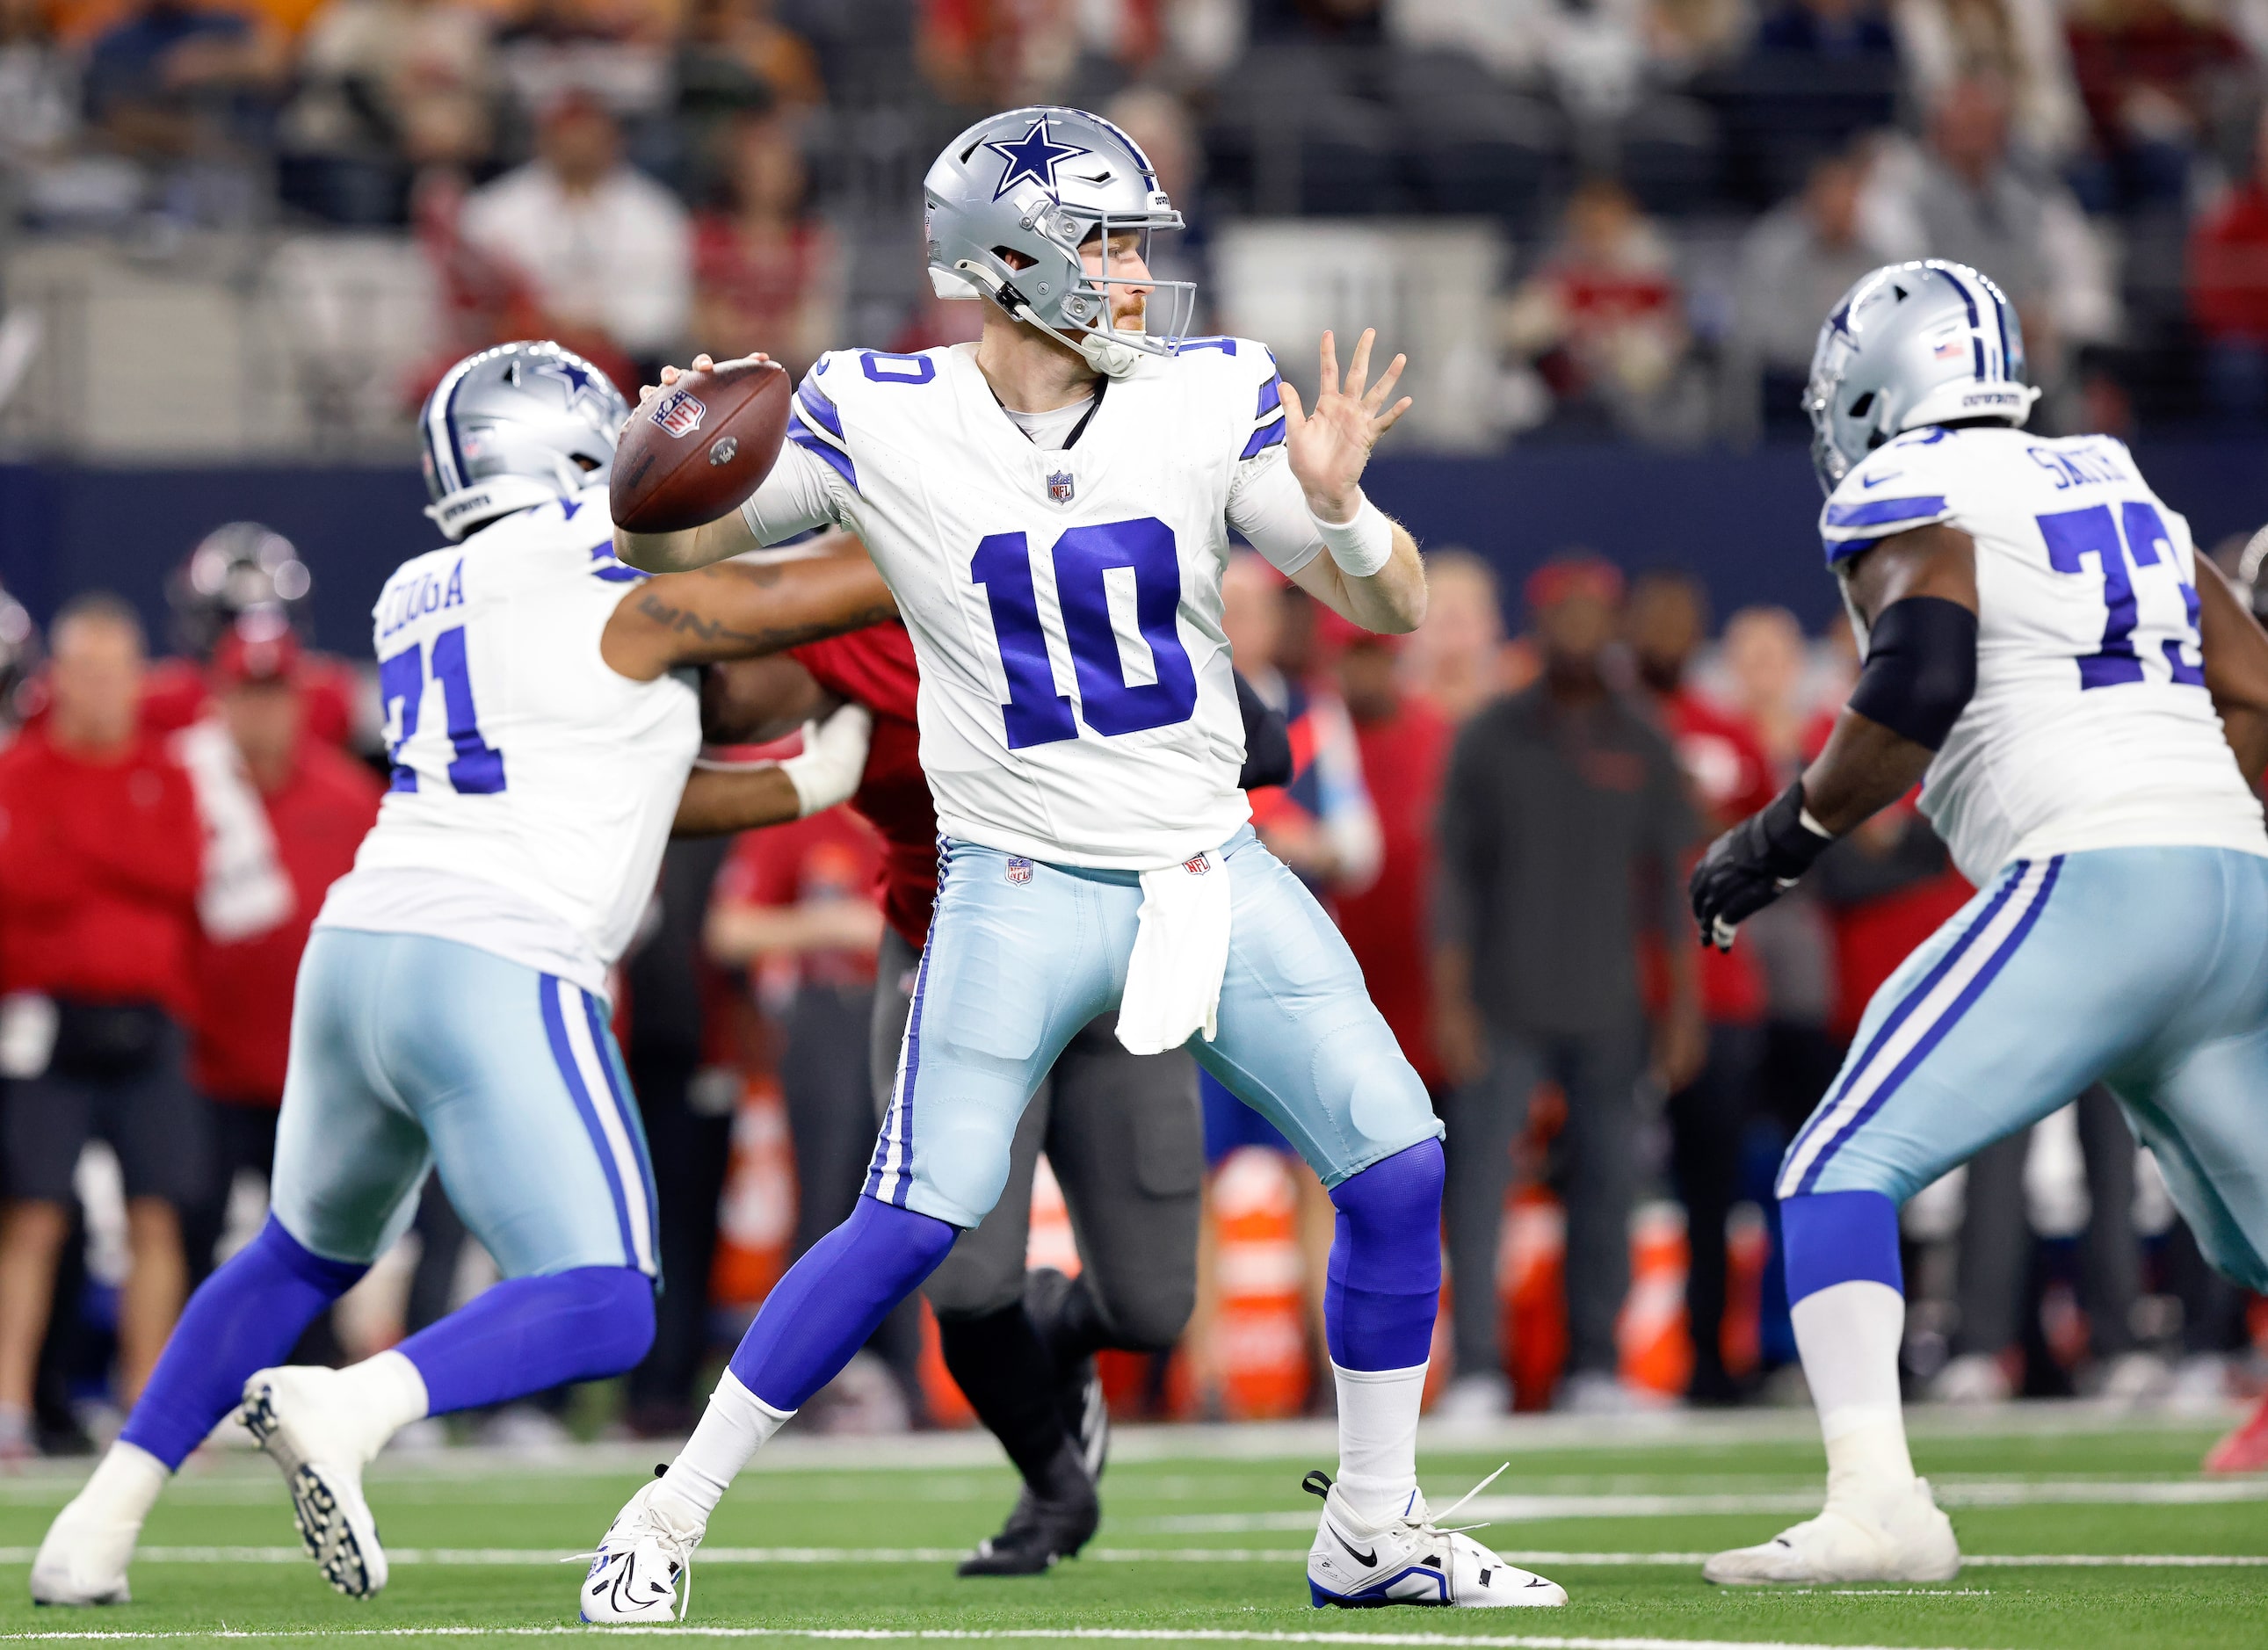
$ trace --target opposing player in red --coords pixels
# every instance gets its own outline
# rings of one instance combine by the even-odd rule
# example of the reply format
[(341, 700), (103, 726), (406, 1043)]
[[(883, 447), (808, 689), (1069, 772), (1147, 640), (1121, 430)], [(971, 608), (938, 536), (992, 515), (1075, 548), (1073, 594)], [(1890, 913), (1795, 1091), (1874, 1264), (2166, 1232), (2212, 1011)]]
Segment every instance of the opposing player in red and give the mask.
[[(1025, 1482), (1007, 1524), (961, 1564), (962, 1575), (1036, 1574), (1081, 1549), (1099, 1524), (1098, 1482), (1107, 1447), (1107, 1415), (1093, 1354), (1105, 1348), (1160, 1352), (1178, 1339), (1193, 1304), (1203, 1148), (1194, 1062), (1182, 1051), (1136, 1057), (1116, 1041), (1113, 1016), (1105, 1014), (1073, 1038), (1018, 1126), (1006, 1190), (983, 1222), (964, 1233), (924, 1287), (938, 1316), (945, 1363), (981, 1419), (1001, 1441)], [(902, 623), (887, 622), (765, 659), (711, 668), (703, 694), (703, 737), (725, 744), (778, 737), (847, 700), (873, 713), (871, 744), (851, 807), (874, 827), (886, 845), (877, 888), (888, 925), (880, 957), (871, 1050), (878, 1116), (891, 1087), (937, 888), (937, 819), (921, 762), (915, 707), (920, 682), (911, 641)], [(1025, 1269), (1034, 1166), (1043, 1149), (1064, 1192), (1084, 1267), (1079, 1278)], [(1241, 778), (1248, 787), (1288, 779), (1291, 748), (1283, 725), (1239, 679), (1248, 755)], [(796, 818), (796, 797), (782, 784), (777, 823)], [(680, 812), (680, 832), (699, 825)]]

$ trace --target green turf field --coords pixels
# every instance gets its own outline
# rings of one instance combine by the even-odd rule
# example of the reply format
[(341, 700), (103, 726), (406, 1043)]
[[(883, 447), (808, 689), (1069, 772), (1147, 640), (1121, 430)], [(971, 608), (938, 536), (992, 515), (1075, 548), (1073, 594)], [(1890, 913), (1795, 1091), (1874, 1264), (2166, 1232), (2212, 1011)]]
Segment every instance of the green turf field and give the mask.
[[(2212, 1430), (2029, 1411), (1992, 1420), (1921, 1422), (1914, 1453), (1949, 1506), (1972, 1564), (1955, 1584), (1921, 1588), (1726, 1593), (1699, 1581), (1697, 1554), (1763, 1538), (1816, 1506), (1821, 1460), (1806, 1414), (1511, 1428), (1491, 1440), (1432, 1438), (1423, 1463), (1428, 1492), (1442, 1506), (1509, 1455), (1513, 1464), (1478, 1509), (1498, 1551), (1566, 1584), (1572, 1602), (1561, 1611), (1322, 1613), (1307, 1608), (1300, 1562), (1314, 1528), (1313, 1501), (1296, 1488), (1307, 1467), (1329, 1464), (1327, 1428), (1125, 1433), (1106, 1484), (1107, 1521), (1089, 1555), (1036, 1580), (958, 1581), (951, 1560), (998, 1524), (1013, 1488), (981, 1440), (953, 1437), (842, 1444), (783, 1440), (735, 1486), (696, 1561), (689, 1628), (783, 1644), (834, 1639), (1002, 1639), (1022, 1645), (1123, 1642), (1488, 1644), (1602, 1647), (1708, 1642), (2088, 1650), (2096, 1646), (2268, 1646), (2268, 1479), (2206, 1482), (2193, 1471)], [(395, 1566), (380, 1601), (359, 1607), (333, 1596), (297, 1551), (279, 1484), (257, 1456), (193, 1465), (150, 1521), (130, 1606), (84, 1614), (34, 1610), (23, 1589), (31, 1550), (84, 1470), (39, 1468), (0, 1484), (0, 1637), (305, 1638), (349, 1633), (473, 1640), (573, 1632), (577, 1567), (556, 1560), (590, 1544), (660, 1452), (607, 1446), (542, 1465), (457, 1451), (376, 1469), (372, 1497)]]

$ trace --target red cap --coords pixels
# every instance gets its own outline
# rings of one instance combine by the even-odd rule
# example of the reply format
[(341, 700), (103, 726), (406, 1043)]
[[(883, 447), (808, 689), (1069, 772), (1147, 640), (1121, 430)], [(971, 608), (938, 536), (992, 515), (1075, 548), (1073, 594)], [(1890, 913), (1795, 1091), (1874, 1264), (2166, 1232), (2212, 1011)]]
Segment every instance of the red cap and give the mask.
[(1314, 638), (1317, 647), (1326, 658), (1335, 658), (1351, 646), (1373, 645), (1398, 652), (1406, 638), (1400, 635), (1373, 632), (1344, 618), (1327, 606), (1317, 603)]
[(1525, 582), (1524, 597), (1528, 608), (1535, 613), (1576, 597), (1587, 596), (1610, 607), (1620, 604), (1624, 583), (1618, 569), (1605, 558), (1588, 552), (1556, 558), (1537, 569)]
[(225, 631), (215, 649), (209, 669), (215, 687), (288, 681), (296, 676), (303, 652), (297, 637), (289, 628), (251, 627), (240, 624)]

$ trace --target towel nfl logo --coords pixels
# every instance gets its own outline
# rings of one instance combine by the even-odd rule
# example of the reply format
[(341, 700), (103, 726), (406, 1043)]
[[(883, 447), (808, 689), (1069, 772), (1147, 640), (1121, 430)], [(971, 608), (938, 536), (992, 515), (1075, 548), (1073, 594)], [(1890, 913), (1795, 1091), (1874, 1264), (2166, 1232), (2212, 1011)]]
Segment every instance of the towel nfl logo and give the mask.
[(680, 389), (668, 392), (658, 402), (650, 416), (652, 422), (674, 438), (682, 438), (698, 430), (706, 412), (705, 404), (686, 391)]
[(1032, 879), (1034, 867), (1032, 860), (1027, 858), (1017, 857), (1008, 859), (1005, 869), (1005, 880), (1012, 885), (1027, 885)]
[(1182, 868), (1189, 873), (1194, 876), (1200, 876), (1207, 873), (1209, 870), (1209, 863), (1204, 854), (1200, 853), (1193, 856), (1182, 862)]
[(1049, 497), (1057, 504), (1068, 504), (1072, 500), (1075, 490), (1074, 479), (1069, 472), (1055, 472), (1048, 477), (1047, 484)]

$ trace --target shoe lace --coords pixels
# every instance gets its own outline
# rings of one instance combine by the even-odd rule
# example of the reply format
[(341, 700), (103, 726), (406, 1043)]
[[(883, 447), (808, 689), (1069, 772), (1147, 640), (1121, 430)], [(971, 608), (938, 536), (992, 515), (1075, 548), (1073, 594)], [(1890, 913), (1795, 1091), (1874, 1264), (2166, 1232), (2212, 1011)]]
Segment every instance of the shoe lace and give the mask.
[[(614, 1551), (643, 1542), (656, 1545), (674, 1563), (683, 1584), (675, 1618), (682, 1623), (689, 1611), (692, 1582), (691, 1558), (706, 1532), (687, 1536), (643, 1506), (633, 1517), (610, 1528), (599, 1549), (563, 1556), (557, 1563), (587, 1563), (608, 1555), (610, 1545)], [(614, 1544), (618, 1533), (622, 1539), (619, 1546)]]
[(1429, 1512), (1424, 1519), (1410, 1521), (1427, 1533), (1444, 1536), (1488, 1528), (1489, 1521), (1453, 1527), (1443, 1522), (1484, 1491), (1508, 1469), (1508, 1460), (1482, 1480), (1456, 1501), (1438, 1514)]

